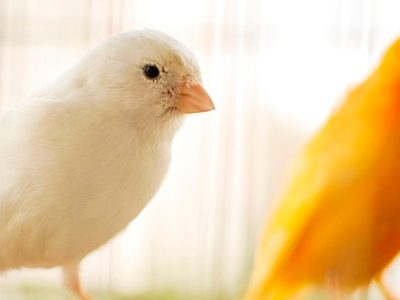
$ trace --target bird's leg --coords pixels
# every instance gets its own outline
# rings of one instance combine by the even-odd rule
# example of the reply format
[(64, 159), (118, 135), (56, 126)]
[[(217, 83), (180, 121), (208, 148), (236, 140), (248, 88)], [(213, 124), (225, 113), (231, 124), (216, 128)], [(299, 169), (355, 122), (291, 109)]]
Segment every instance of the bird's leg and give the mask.
[(399, 299), (392, 295), (392, 294), (388, 289), (384, 283), (382, 278), (382, 274), (380, 274), (374, 278), (375, 282), (376, 282), (378, 287), (386, 300), (399, 300)]
[(369, 296), (369, 286), (363, 286), (361, 287), (357, 290), (355, 299), (362, 300), (367, 300), (369, 299), (368, 294)]
[(94, 300), (92, 297), (83, 291), (80, 283), (79, 270), (79, 263), (74, 263), (72, 264), (66, 265), (62, 267), (63, 273), (63, 278), (65, 286), (67, 287), (74, 293), (82, 300)]
[(334, 300), (344, 300), (345, 298), (344, 294), (341, 289), (336, 288), (332, 288), (331, 290), (330, 288), (329, 295), (329, 299)]
[(327, 276), (327, 290), (329, 294), (329, 299), (334, 300), (343, 300), (345, 299), (345, 295), (342, 289), (336, 276), (335, 276), (331, 274)]

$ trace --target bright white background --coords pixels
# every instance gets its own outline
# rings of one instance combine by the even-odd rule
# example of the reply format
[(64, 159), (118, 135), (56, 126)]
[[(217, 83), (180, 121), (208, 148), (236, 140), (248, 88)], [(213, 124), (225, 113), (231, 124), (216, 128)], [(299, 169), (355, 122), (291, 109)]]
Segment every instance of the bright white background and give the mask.
[[(185, 43), (198, 56), (203, 73), (204, 84), (215, 101), (217, 110), (211, 113), (189, 116), (175, 139), (171, 169), (159, 193), (139, 218), (111, 243), (86, 259), (82, 271), (85, 283), (88, 287), (125, 292), (137, 292), (153, 290), (177, 290), (183, 294), (197, 293), (206, 295), (205, 299), (218, 299), (225, 295), (236, 297), (243, 289), (248, 278), (256, 242), (265, 214), (275, 199), (288, 165), (301, 144), (319, 127), (344, 93), (374, 67), (383, 51), (400, 33), (400, 0), (200, 0), (196, 1), (178, 0), (161, 1), (149, 0), (0, 0), (0, 97), (2, 109), (12, 106), (54, 78), (107, 36), (120, 31), (145, 27), (163, 30)], [(0, 279), (0, 286), (39, 281), (58, 282), (58, 271), (34, 271), (9, 272)], [(400, 281), (394, 268), (386, 279), (394, 285)]]

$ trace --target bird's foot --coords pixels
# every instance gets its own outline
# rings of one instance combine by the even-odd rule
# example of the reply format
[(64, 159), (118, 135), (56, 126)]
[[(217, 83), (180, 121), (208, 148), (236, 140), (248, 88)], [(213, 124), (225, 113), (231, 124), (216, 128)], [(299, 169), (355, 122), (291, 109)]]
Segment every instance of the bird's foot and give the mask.
[(63, 267), (63, 271), (64, 283), (76, 296), (80, 298), (80, 300), (95, 300), (94, 298), (85, 292), (83, 290), (80, 283), (79, 272), (79, 263), (75, 264), (68, 265)]

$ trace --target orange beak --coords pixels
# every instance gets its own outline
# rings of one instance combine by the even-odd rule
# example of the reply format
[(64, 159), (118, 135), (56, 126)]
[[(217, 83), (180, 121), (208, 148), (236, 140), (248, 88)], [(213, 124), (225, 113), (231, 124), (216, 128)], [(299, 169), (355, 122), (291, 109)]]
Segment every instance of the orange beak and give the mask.
[(188, 113), (204, 112), (209, 111), (214, 109), (214, 105), (210, 97), (204, 88), (199, 84), (195, 84), (188, 86), (184, 86), (181, 90), (177, 100), (176, 106), (181, 112)]

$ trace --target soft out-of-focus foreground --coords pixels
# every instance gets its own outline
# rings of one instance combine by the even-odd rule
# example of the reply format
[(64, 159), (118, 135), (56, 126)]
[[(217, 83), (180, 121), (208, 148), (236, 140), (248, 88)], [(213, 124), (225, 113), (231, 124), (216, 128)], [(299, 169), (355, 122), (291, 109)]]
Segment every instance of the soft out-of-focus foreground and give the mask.
[[(160, 191), (150, 205), (123, 233), (84, 261), (82, 270), (83, 280), (99, 299), (238, 299), (247, 284), (258, 238), (266, 215), (277, 197), (291, 161), (303, 143), (324, 121), (346, 91), (372, 69), (385, 49), (400, 33), (400, 3), (395, 0), (305, 0), (235, 1), (209, 0), (205, 1), (93, 0), (0, 0), (0, 101), (2, 110), (11, 107), (57, 76), (108, 35), (125, 30), (144, 27), (160, 29), (182, 41), (198, 56), (205, 85), (218, 107), (214, 113), (189, 116), (175, 141), (171, 169)], [(0, 279), (0, 299), (71, 299), (69, 294), (60, 287), (58, 270), (22, 270), (5, 273)], [(400, 263), (394, 263), (383, 278), (395, 294), (399, 295)], [(370, 299), (380, 299), (376, 287), (371, 287)]]
[(308, 299), (312, 288), (321, 287), (335, 299), (344, 299), (343, 295), (362, 289), (362, 299), (368, 299), (368, 288), (374, 281), (388, 300), (399, 298), (392, 296), (382, 275), (400, 252), (400, 193), (399, 178), (400, 162), (398, 158), (400, 154), (400, 38), (386, 52), (377, 68), (364, 80), (350, 91), (343, 102), (329, 118), (325, 124), (304, 147), (302, 152), (293, 164), (291, 178), (286, 185), (277, 206), (268, 217), (261, 239), (250, 285), (245, 300), (269, 300)]

